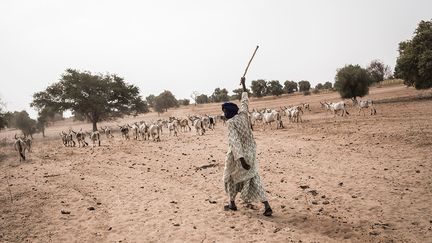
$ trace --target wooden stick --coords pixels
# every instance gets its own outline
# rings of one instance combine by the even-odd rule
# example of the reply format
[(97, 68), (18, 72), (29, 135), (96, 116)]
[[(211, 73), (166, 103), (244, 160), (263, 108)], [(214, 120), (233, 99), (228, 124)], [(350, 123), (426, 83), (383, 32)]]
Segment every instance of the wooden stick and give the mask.
[(254, 49), (254, 51), (252, 56), (248, 63), (244, 73), (242, 77), (246, 77), (245, 76), (252, 61), (259, 47), (257, 44), (255, 51)]

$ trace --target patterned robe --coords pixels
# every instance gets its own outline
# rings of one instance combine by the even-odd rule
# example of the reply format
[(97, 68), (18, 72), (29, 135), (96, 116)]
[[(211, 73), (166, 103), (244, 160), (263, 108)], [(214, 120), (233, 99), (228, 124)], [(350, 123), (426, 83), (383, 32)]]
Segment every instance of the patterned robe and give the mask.
[[(246, 91), (242, 93), (241, 105), (238, 114), (227, 121), (228, 127), (228, 140), (229, 148), (226, 159), (224, 173), (224, 178), (225, 190), (230, 197), (230, 201), (234, 201), (236, 195), (239, 191), (241, 194), (241, 198), (246, 202), (260, 201), (262, 202), (267, 201), (266, 195), (261, 183), (258, 171), (258, 162), (256, 159), (256, 144), (252, 133), (248, 110), (248, 95)], [(248, 165), (250, 165), (250, 169), (246, 170), (243, 168), (239, 159), (239, 158), (243, 157)]]

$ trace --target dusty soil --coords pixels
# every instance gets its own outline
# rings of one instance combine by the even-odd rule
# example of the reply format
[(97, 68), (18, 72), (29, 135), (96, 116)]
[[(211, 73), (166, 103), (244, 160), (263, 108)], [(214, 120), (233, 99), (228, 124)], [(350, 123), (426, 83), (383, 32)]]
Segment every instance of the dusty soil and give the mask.
[[(223, 212), (223, 206), (226, 201), (222, 180), (224, 159), (227, 148), (226, 129), (221, 123), (202, 137), (192, 132), (180, 133), (178, 137), (171, 137), (165, 130), (161, 142), (122, 140), (117, 130), (113, 139), (103, 138), (101, 147), (63, 147), (57, 133), (70, 127), (90, 129), (90, 124), (65, 121), (48, 128), (47, 138), (35, 137), (34, 147), (26, 162), (20, 162), (9, 144), (0, 147), (0, 215), (0, 242), (141, 242), (145, 241), (210, 242), (218, 241), (321, 242), (432, 242), (432, 99), (413, 100), (405, 98), (430, 95), (431, 91), (418, 91), (399, 86), (372, 89), (369, 99), (392, 101), (376, 105), (378, 116), (358, 115), (356, 109), (349, 107), (351, 115), (347, 117), (334, 117), (329, 113), (319, 109), (319, 101), (339, 99), (336, 93), (252, 100), (250, 108), (275, 107), (309, 101), (313, 110), (304, 114), (302, 123), (294, 124), (285, 120), (285, 129), (277, 130), (273, 127), (256, 127), (254, 134), (257, 142), (261, 176), (275, 214), (269, 218), (262, 216), (262, 205), (256, 204), (256, 208), (249, 209), (239, 202), (239, 212)], [(188, 114), (219, 114), (220, 104), (185, 107), (170, 111), (163, 116), (174, 115), (184, 117)], [(113, 127), (126, 122), (156, 119), (157, 115), (152, 113), (108, 123)], [(15, 131), (7, 131), (0, 134), (10, 142)]]

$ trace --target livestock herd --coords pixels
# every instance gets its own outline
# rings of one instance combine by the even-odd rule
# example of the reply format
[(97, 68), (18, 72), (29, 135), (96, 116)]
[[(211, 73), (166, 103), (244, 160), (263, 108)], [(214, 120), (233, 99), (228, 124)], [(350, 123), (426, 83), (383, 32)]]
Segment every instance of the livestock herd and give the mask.
[[(190, 115), (185, 118), (170, 117), (167, 119), (160, 119), (150, 122), (141, 121), (122, 125), (117, 125), (119, 129), (122, 139), (127, 140), (131, 137), (135, 140), (152, 140), (156, 142), (161, 141), (161, 135), (165, 129), (169, 132), (169, 136), (177, 136), (181, 132), (191, 132), (193, 127), (197, 135), (205, 135), (206, 131), (215, 129), (216, 122), (220, 122), (225, 125), (226, 119), (223, 115), (205, 115), (201, 116), (195, 115)], [(281, 107), (277, 109), (269, 109), (265, 108), (260, 110), (254, 109), (249, 113), (251, 128), (259, 124), (265, 129), (266, 126), (271, 126), (274, 122), (276, 125), (276, 129), (284, 128), (283, 117), (287, 117), (290, 123), (294, 123), (303, 122), (302, 116), (305, 111), (311, 111), (309, 103), (303, 103), (299, 105)], [(90, 132), (81, 130), (75, 131), (70, 128), (68, 132), (62, 131), (59, 133), (62, 143), (65, 147), (82, 147), (89, 146), (86, 137), (89, 137), (92, 142), (93, 149), (96, 145), (101, 146), (101, 134), (105, 134), (106, 138), (110, 139), (114, 137), (113, 132), (108, 126), (106, 126), (97, 131)], [(321, 109), (331, 112), (334, 116), (338, 115), (345, 116), (349, 115), (345, 101), (335, 102), (325, 102), (320, 102)], [(18, 137), (16, 134), (15, 139), (14, 147), (17, 152), (21, 161), (26, 159), (25, 155), (26, 149), (29, 153), (32, 145), (32, 140), (25, 136)], [(352, 107), (358, 107), (358, 116), (362, 110), (365, 116), (365, 110), (370, 108), (370, 115), (377, 115), (373, 100), (359, 100), (353, 99)]]

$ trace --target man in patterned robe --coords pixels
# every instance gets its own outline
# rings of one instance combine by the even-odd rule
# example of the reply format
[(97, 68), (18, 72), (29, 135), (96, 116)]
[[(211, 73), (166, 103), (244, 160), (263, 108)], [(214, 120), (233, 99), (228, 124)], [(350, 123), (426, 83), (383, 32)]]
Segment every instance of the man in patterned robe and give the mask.
[(260, 180), (258, 162), (256, 158), (256, 144), (252, 133), (248, 110), (248, 95), (245, 84), (245, 78), (241, 77), (241, 82), (243, 90), (240, 110), (235, 103), (226, 102), (222, 105), (222, 109), (227, 120), (228, 128), (228, 137), (229, 149), (225, 163), (224, 176), (224, 180), (225, 190), (229, 197), (230, 203), (223, 209), (236, 211), (235, 196), (239, 193), (242, 200), (249, 204), (255, 201), (260, 201), (265, 205), (264, 216), (272, 216), (272, 210), (269, 204), (263, 187)]

